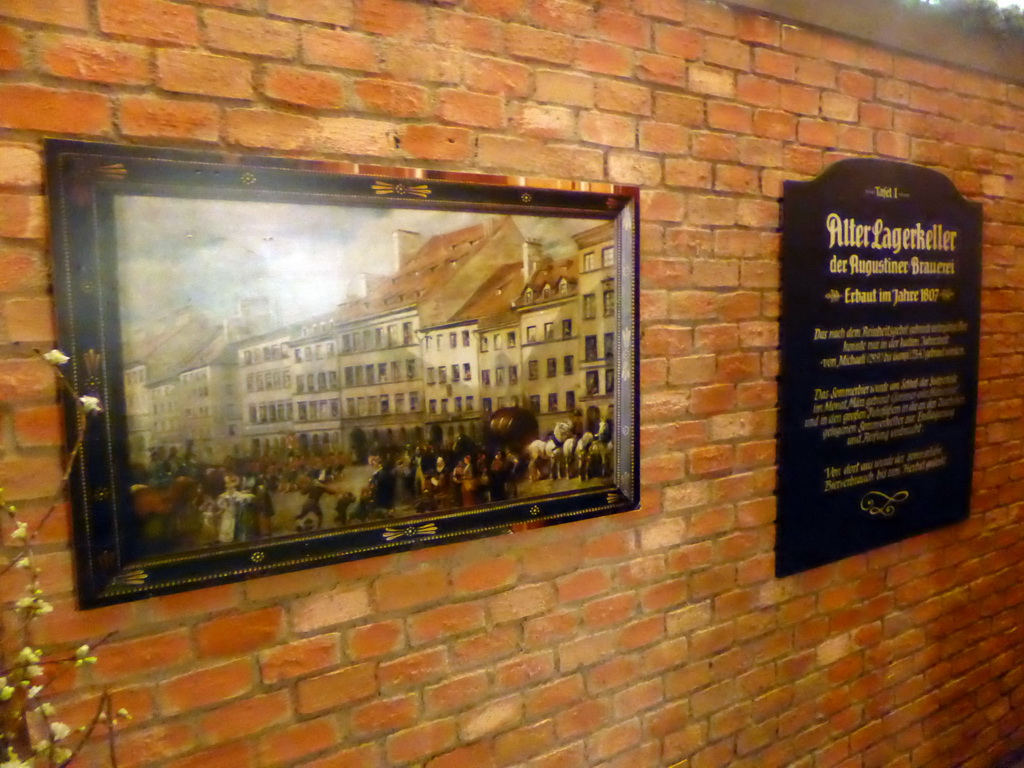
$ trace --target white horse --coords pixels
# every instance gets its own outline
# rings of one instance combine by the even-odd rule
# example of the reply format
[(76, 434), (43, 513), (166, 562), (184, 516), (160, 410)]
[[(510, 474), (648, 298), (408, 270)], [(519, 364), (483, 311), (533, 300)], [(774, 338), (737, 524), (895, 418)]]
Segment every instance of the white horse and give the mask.
[(581, 436), (568, 438), (563, 444), (563, 451), (568, 477), (580, 476), (584, 479), (588, 479), (589, 475), (590, 450), (594, 440), (594, 434), (585, 431)]
[(526, 454), (529, 458), (528, 468), (530, 479), (535, 480), (546, 479), (550, 477), (557, 479), (560, 465), (564, 465), (564, 456), (562, 447), (554, 440), (544, 440), (536, 439), (526, 447)]

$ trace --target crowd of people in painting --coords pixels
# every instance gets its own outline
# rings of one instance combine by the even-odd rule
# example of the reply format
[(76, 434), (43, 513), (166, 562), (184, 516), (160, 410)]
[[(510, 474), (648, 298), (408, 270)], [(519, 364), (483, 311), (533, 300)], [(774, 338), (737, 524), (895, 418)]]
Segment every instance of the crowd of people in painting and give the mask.
[(542, 439), (537, 437), (535, 420), (523, 426), (521, 414), (514, 412), (504, 421), (492, 421), (486, 444), (478, 444), (462, 433), (450, 444), (439, 441), (407, 446), (372, 445), (364, 458), (337, 452), (309, 455), (231, 457), (216, 465), (200, 464), (189, 450), (154, 448), (147, 466), (134, 466), (132, 506), (142, 547), (148, 554), (249, 541), (280, 535), (391, 519), (502, 502), (543, 491), (542, 481), (576, 480), (583, 482), (604, 478), (612, 471), (612, 416), (610, 407), (602, 418), (585, 421), (581, 412), (558, 424)]

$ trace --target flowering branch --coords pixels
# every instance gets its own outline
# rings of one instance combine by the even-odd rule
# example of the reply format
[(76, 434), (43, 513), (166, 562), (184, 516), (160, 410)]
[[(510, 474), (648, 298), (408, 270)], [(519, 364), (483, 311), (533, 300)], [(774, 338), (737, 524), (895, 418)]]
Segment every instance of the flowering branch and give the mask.
[[(54, 366), (59, 386), (68, 394), (75, 408), (76, 433), (53, 502), (33, 530), (17, 516), (17, 508), (5, 500), (0, 488), (0, 511), (5, 513), (13, 529), (7, 539), (17, 549), (14, 555), (0, 570), (0, 577), (15, 568), (27, 571), (28, 581), (22, 597), (15, 601), (11, 610), (18, 621), (17, 634), (20, 648), (12, 661), (9, 656), (13, 651), (8, 642), (2, 642), (3, 661), (0, 665), (0, 761), (0, 768), (58, 768), (68, 765), (85, 745), (99, 723), (106, 724), (109, 759), (112, 768), (117, 768), (113, 727), (117, 723), (109, 691), (103, 691), (96, 713), (88, 723), (77, 730), (79, 739), (71, 740), (73, 729), (56, 718), (56, 709), (46, 698), (46, 687), (68, 670), (96, 662), (95, 646), (82, 645), (72, 655), (44, 660), (42, 651), (33, 644), (32, 631), (34, 621), (53, 611), (53, 606), (44, 598), (41, 586), (41, 571), (35, 557), (33, 543), (40, 530), (55, 511), (83, 449), (88, 415), (102, 411), (100, 399), (90, 396), (80, 396), (60, 368), (70, 359), (57, 349), (43, 354), (37, 351), (43, 359)], [(45, 667), (53, 667), (57, 672), (47, 678), (44, 674)], [(128, 717), (122, 709), (116, 715)], [(108, 634), (98, 645), (110, 638)]]

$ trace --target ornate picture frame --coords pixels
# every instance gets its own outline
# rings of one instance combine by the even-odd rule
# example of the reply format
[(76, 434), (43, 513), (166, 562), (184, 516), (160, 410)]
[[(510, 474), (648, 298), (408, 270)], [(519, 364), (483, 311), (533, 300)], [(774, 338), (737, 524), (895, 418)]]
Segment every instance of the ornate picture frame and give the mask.
[[(71, 357), (66, 373), (77, 392), (99, 398), (104, 409), (90, 424), (71, 483), (78, 596), (83, 608), (635, 509), (639, 503), (637, 319), (638, 189), (629, 187), (61, 140), (46, 143), (59, 345)], [(75, 435), (75, 409), (67, 407), (67, 434)]]

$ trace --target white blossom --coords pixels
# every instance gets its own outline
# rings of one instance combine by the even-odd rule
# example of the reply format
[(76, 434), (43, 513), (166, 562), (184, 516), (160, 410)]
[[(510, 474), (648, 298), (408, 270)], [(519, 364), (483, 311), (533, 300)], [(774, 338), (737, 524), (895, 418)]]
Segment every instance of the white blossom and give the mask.
[(50, 723), (50, 731), (54, 741), (59, 741), (67, 737), (71, 732), (71, 728), (62, 722), (56, 721)]
[(53, 349), (42, 355), (43, 359), (52, 364), (57, 365), (62, 365), (68, 362), (70, 358), (58, 349)]
[(84, 395), (79, 397), (79, 400), (83, 408), (86, 413), (98, 412), (102, 411), (101, 401), (95, 396)]
[(28, 528), (27, 523), (18, 520), (15, 530), (10, 534), (9, 538), (13, 541), (25, 541), (28, 537)]

